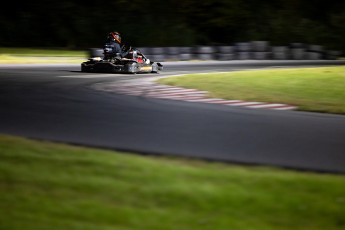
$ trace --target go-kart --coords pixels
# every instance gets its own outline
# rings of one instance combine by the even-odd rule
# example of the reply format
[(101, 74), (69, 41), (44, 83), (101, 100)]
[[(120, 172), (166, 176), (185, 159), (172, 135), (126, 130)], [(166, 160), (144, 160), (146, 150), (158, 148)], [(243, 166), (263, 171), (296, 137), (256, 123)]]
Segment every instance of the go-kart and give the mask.
[(88, 61), (81, 63), (81, 71), (84, 72), (121, 73), (129, 73), (133, 74), (140, 73), (159, 73), (159, 71), (163, 70), (163, 65), (157, 62), (153, 62), (146, 57), (140, 50), (134, 48), (130, 48), (128, 53), (125, 57), (121, 57), (119, 54), (112, 56), (104, 55), (104, 57), (92, 57), (88, 59)]

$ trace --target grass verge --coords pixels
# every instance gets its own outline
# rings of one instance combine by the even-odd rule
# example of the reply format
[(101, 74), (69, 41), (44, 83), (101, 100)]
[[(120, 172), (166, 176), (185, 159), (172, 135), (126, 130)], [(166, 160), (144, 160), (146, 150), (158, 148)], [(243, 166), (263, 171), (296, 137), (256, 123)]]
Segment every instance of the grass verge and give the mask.
[(265, 167), (243, 167), (217, 163), (208, 163), (195, 160), (172, 159), (165, 157), (147, 157), (110, 151), (78, 147), (0, 135), (0, 229), (84, 229), (203, 229), (254, 229), (258, 230), (283, 229), (345, 229), (345, 177), (341, 175), (333, 175), (291, 171)]
[(85, 51), (77, 50), (57, 49), (44, 49), (24, 48), (1, 48), (0, 46), (0, 54), (5, 55), (17, 56), (26, 57), (43, 57), (41, 56), (48, 57), (83, 57), (87, 56), (87, 52)]
[(159, 83), (208, 91), (210, 97), (251, 101), (282, 103), (298, 106), (299, 110), (319, 112), (345, 114), (345, 66), (338, 66), (336, 67), (324, 67), (310, 68), (258, 70), (230, 72), (226, 73), (196, 74), (160, 79), (158, 81)]
[(41, 49), (19, 48), (0, 48), (0, 64), (35, 64), (54, 63), (81, 63), (87, 59), (87, 51), (78, 51), (59, 49)]

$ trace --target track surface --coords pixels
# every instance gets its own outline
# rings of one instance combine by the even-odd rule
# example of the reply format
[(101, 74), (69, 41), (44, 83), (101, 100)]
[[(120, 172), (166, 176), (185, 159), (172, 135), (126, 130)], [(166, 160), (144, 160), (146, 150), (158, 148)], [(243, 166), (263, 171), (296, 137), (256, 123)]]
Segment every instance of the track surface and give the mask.
[[(340, 173), (345, 173), (345, 116), (337, 115), (288, 111), (258, 110), (218, 105), (167, 100), (124, 95), (93, 90), (96, 83), (133, 82), (156, 75), (87, 74), (79, 72), (79, 65), (53, 65), (49, 66), (29, 65), (19, 66), (0, 66), (0, 133), (9, 134), (41, 139), (142, 153), (196, 157), (211, 160), (250, 164), (272, 165), (296, 169)], [(234, 61), (230, 62), (165, 63), (165, 69), (159, 77), (185, 73), (219, 71), (230, 71), (257, 68), (268, 68), (285, 66), (336, 65), (344, 65), (344, 62), (328, 61), (302, 61), (298, 62), (288, 61), (275, 62)]]

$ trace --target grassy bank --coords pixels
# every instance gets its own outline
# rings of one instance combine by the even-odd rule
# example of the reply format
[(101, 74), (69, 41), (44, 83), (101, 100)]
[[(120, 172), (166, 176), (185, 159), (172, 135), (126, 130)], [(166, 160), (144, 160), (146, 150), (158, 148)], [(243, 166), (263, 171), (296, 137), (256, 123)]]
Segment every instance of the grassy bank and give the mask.
[(0, 48), (0, 64), (30, 64), (53, 63), (80, 63), (87, 59), (87, 51), (76, 50), (52, 49), (42, 49), (20, 48)]
[(211, 97), (229, 99), (236, 99), (248, 101), (254, 101), (280, 103), (295, 105), (301, 110), (331, 113), (345, 114), (345, 66), (337, 67), (328, 67), (308, 68), (288, 69), (258, 70), (211, 74), (197, 74), (161, 79), (158, 82), (171, 85), (208, 91)]
[(193, 160), (174, 159), (162, 157), (146, 157), (109, 151), (83, 148), (45, 142), (40, 142), (0, 135), (0, 229), (84, 229), (211, 229), (254, 229), (258, 230), (281, 229), (345, 229), (345, 177), (341, 175), (334, 175), (306, 173), (263, 167), (242, 167), (216, 163), (209, 163)]
[(50, 57), (85, 57), (87, 54), (86, 49), (85, 51), (81, 50), (77, 50), (59, 49), (43, 49), (35, 48), (37, 49), (31, 48), (8, 48), (0, 47), (0, 54), (2, 55), (6, 55), (24, 57), (43, 57), (41, 56)]

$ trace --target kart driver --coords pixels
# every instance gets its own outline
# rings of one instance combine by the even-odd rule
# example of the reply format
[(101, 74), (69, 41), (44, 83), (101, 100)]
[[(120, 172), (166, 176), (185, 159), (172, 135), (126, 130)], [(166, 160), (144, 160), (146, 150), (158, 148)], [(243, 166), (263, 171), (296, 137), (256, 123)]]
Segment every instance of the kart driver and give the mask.
[(119, 32), (110, 32), (107, 37), (107, 40), (103, 48), (104, 52), (104, 55), (105, 59), (109, 59), (115, 57), (123, 58), (124, 57), (129, 53), (129, 50), (125, 50), (120, 46), (121, 44), (121, 37)]

